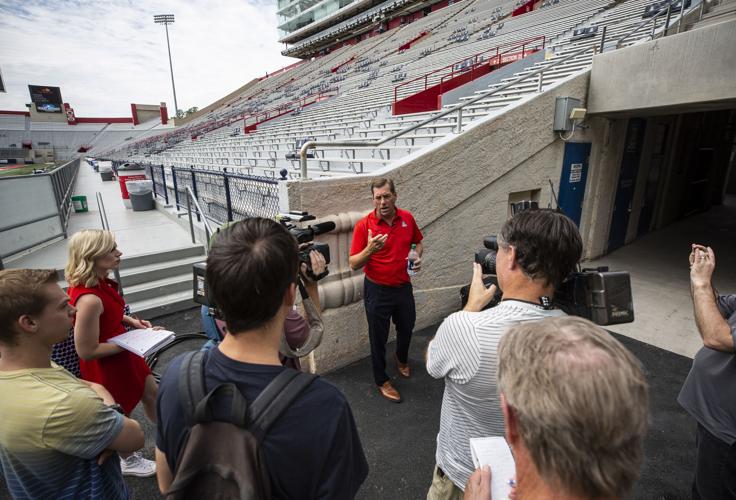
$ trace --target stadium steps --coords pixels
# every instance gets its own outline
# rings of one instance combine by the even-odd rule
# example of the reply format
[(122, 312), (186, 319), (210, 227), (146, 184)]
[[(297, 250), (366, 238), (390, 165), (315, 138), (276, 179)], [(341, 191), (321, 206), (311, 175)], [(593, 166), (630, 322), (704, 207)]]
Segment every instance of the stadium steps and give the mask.
[(191, 308), (196, 305), (192, 299), (192, 264), (205, 260), (203, 245), (194, 245), (167, 251), (140, 255), (125, 259), (121, 262), (120, 275), (126, 302), (130, 306), (132, 313), (142, 318), (147, 319)]
[[(130, 307), (132, 313), (144, 319), (148, 319), (191, 308), (196, 306), (192, 299), (192, 264), (205, 260), (204, 249), (200, 244), (171, 250), (140, 255), (121, 259), (120, 274), (125, 301)], [(59, 284), (65, 291), (69, 284), (64, 280), (60, 280)], [(63, 269), (57, 269), (58, 276), (63, 276)]]

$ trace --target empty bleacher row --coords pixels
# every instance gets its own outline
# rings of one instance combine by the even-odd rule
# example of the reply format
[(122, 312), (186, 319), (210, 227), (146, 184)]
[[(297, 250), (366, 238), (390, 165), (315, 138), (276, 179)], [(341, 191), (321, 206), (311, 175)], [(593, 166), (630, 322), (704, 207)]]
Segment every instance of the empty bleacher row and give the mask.
[(133, 141), (148, 135), (160, 135), (161, 131), (160, 121), (156, 120), (136, 126), (126, 123), (79, 123), (75, 125), (53, 122), (33, 122), (26, 116), (14, 114), (0, 114), (0, 148), (21, 147), (36, 149), (53, 149), (56, 161), (62, 161), (70, 159), (81, 154), (80, 149), (85, 149), (87, 154), (92, 154), (119, 144)]
[[(395, 74), (401, 72), (410, 80), (433, 69), (449, 65), (497, 46), (543, 36), (548, 53), (545, 59), (478, 93), (485, 94), (518, 77), (546, 67), (542, 83), (542, 91), (592, 64), (593, 49), (562, 64), (557, 63), (579, 49), (599, 47), (604, 25), (607, 40), (615, 40), (641, 22), (647, 0), (629, 0), (625, 2), (561, 0), (522, 16), (506, 17), (516, 4), (489, 0), (466, 0), (433, 13), (411, 24), (382, 34), (356, 45), (341, 48), (324, 57), (303, 63), (291, 70), (267, 79), (212, 114), (209, 120), (247, 114), (249, 109), (288, 109), (289, 100), (308, 89), (337, 87), (337, 95), (260, 124), (251, 134), (233, 133), (233, 128), (243, 125), (236, 122), (192, 139), (188, 137), (154, 154), (133, 154), (123, 149), (116, 151), (117, 159), (143, 161), (170, 166), (194, 166), (276, 177), (281, 169), (287, 169), (291, 178), (299, 178), (299, 161), (294, 156), (297, 143), (307, 139), (334, 141), (377, 139), (394, 133), (433, 115), (429, 112), (390, 116)], [(308, 160), (310, 176), (340, 176), (371, 172), (416, 151), (454, 131), (458, 117), (453, 113), (379, 147), (318, 147)], [(493, 114), (539, 90), (539, 82), (535, 77), (506, 89), (500, 94), (490, 95), (463, 110), (462, 125)], [(601, 27), (585, 39), (573, 39), (574, 28)], [(644, 30), (627, 39), (624, 46), (649, 38), (651, 30)], [(406, 50), (397, 49), (423, 32), (429, 33)], [(663, 16), (654, 27), (661, 30)]]

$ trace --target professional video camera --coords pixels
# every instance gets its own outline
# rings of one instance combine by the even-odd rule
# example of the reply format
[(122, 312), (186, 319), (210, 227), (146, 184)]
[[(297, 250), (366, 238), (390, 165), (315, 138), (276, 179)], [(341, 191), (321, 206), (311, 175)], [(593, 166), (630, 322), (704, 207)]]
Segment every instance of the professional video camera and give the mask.
[(330, 252), (329, 245), (325, 243), (313, 241), (314, 237), (334, 230), (336, 226), (334, 222), (329, 221), (307, 226), (306, 228), (301, 228), (292, 222), (300, 223), (315, 220), (316, 217), (305, 212), (299, 211), (292, 211), (286, 214), (278, 214), (276, 218), (295, 238), (300, 246), (299, 257), (300, 263), (306, 263), (308, 267), (307, 273), (312, 280), (317, 281), (322, 279), (327, 276), (329, 272), (327, 269), (319, 275), (314, 275), (311, 266), (310, 251), (315, 250), (323, 255), (327, 264), (330, 264)]
[[(330, 253), (329, 246), (325, 243), (313, 241), (315, 236), (326, 233), (335, 229), (335, 223), (331, 221), (310, 225), (305, 228), (298, 227), (295, 223), (299, 223), (314, 220), (314, 216), (302, 211), (293, 211), (286, 214), (278, 214), (275, 219), (282, 224), (295, 238), (300, 247), (299, 254), (299, 261), (307, 264), (307, 274), (312, 280), (317, 281), (327, 276), (329, 272), (326, 268), (320, 275), (315, 275), (312, 270), (310, 254), (311, 250), (316, 250), (324, 256), (326, 264), (330, 264)], [(216, 305), (211, 301), (207, 293), (206, 272), (206, 262), (200, 262), (193, 265), (193, 301), (216, 310)], [(300, 292), (304, 298), (306, 293), (300, 282)]]
[[(594, 268), (584, 268), (572, 273), (565, 278), (560, 286), (556, 288), (553, 303), (568, 314), (586, 318), (600, 325), (607, 325), (634, 322), (634, 313), (630, 279), (629, 273), (624, 271), (611, 272), (606, 266)], [(496, 276), (496, 259), (498, 248), (498, 241), (494, 234), (483, 239), (484, 248), (475, 251), (475, 261), (481, 265), (483, 273), (491, 276), (484, 278), (484, 285), (498, 284)], [(461, 299), (464, 307), (468, 298), (469, 284), (461, 289)], [(486, 308), (494, 306), (501, 300), (501, 291), (497, 290), (496, 295)]]

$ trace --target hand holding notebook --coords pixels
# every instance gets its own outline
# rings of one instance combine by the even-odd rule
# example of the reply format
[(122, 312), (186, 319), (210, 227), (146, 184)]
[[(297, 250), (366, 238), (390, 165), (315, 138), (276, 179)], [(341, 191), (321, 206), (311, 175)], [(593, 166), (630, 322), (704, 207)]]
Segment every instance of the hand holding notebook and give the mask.
[(515, 476), (515, 462), (509, 446), (504, 437), (488, 437), (486, 438), (470, 438), (470, 444), (471, 454), (473, 459), (474, 465), (479, 468), (485, 465), (489, 465), (491, 469), (491, 483), (492, 499), (507, 499), (511, 491), (511, 486), (510, 482)]
[(115, 344), (142, 357), (145, 357), (172, 342), (175, 338), (175, 333), (167, 330), (156, 330), (150, 328), (146, 329), (135, 329), (109, 339), (108, 342)]

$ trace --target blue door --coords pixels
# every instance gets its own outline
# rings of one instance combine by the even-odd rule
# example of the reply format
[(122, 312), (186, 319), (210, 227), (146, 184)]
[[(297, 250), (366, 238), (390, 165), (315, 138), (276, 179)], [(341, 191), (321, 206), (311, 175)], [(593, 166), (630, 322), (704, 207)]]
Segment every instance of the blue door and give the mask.
[(575, 222), (579, 227), (582, 213), (582, 206), (586, 184), (589, 158), (591, 147), (591, 143), (571, 143), (567, 142), (565, 146), (562, 171), (559, 187), (559, 196), (558, 203), (562, 212)]
[(642, 149), (646, 123), (645, 119), (633, 118), (629, 120), (622, 160), (609, 233), (608, 253), (624, 245), (627, 231)]

